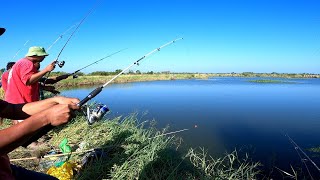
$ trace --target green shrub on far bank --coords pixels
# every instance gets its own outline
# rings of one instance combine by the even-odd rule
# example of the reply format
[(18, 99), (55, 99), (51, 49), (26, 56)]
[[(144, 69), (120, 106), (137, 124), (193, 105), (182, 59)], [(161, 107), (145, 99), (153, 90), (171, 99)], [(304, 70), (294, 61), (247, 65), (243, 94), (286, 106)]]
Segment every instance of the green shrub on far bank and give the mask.
[(247, 82), (258, 83), (271, 83), (286, 84), (295, 84), (295, 82), (284, 81), (280, 80), (265, 79), (260, 79), (258, 80), (250, 80)]
[[(202, 79), (206, 79), (210, 77), (209, 75), (203, 74), (123, 74), (114, 80), (112, 83), (120, 83), (139, 82), (152, 81), (167, 80), (188, 79), (197, 78)], [(87, 75), (85, 76), (78, 76), (80, 77), (74, 79), (70, 77), (57, 83), (56, 87), (75, 87), (89, 85), (101, 85), (105, 83), (114, 77), (114, 75)]]

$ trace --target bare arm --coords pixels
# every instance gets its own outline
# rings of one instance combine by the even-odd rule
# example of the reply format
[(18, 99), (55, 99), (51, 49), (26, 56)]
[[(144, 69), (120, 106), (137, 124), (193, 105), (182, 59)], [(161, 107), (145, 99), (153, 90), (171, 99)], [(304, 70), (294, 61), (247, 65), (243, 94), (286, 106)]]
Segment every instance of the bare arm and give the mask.
[(38, 113), (51, 107), (58, 104), (74, 104), (78, 102), (79, 102), (79, 100), (75, 98), (68, 98), (61, 96), (55, 96), (57, 97), (50, 98), (43, 100), (35, 102), (28, 103), (26, 104), (22, 107), (22, 111), (30, 115), (32, 115)]
[(12, 104), (5, 101), (0, 100), (0, 117), (4, 118), (13, 119), (25, 119), (36, 113), (40, 112), (55, 105), (60, 104), (71, 104), (79, 102), (79, 100), (74, 98), (68, 98), (60, 96), (55, 96), (57, 97), (46, 99), (46, 100), (34, 102), (26, 104)]
[(73, 114), (73, 110), (78, 109), (75, 103), (71, 105), (65, 104), (59, 104), (51, 108), (35, 114), (22, 122), (8, 128), (0, 130), (0, 154), (6, 154), (14, 149), (18, 147), (28, 140), (31, 135), (39, 129), (47, 125), (57, 126), (63, 124), (67, 122), (72, 118)]
[(26, 138), (38, 129), (48, 124), (49, 122), (47, 118), (44, 113), (40, 113), (38, 114), (30, 117), (24, 121), (8, 128), (1, 130), (0, 131), (0, 154), (6, 154), (18, 147), (19, 147), (20, 143), (16, 143), (20, 141), (25, 137)]
[(55, 67), (55, 61), (53, 62), (46, 67), (46, 68), (41, 71), (39, 71), (39, 72), (32, 75), (31, 76), (26, 83), (26, 85), (30, 85), (35, 83), (39, 83), (38, 82), (40, 79), (42, 77), (48, 72), (52, 71)]

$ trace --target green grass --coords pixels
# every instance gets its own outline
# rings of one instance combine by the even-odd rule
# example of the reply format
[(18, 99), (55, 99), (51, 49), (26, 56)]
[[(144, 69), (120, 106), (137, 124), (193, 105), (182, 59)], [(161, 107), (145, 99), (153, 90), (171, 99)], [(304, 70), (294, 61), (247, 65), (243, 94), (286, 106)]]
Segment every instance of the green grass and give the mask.
[[(188, 79), (198, 78), (199, 79), (206, 79), (210, 77), (210, 75), (208, 74), (124, 74), (115, 79), (112, 83), (124, 83), (135, 82), (152, 81), (167, 80)], [(87, 76), (79, 76), (78, 78), (74, 79), (71, 77), (65, 80), (63, 80), (57, 83), (56, 87), (73, 87), (89, 85), (101, 85), (105, 83), (115, 76), (114, 75), (104, 76), (91, 76), (85, 75)]]
[[(154, 121), (147, 121), (141, 122), (136, 113), (129, 116), (104, 120), (88, 126), (83, 116), (79, 116), (70, 123), (61, 128), (56, 129), (50, 133), (51, 137), (47, 143), (46, 148), (50, 145), (56, 148), (63, 138), (67, 138), (73, 150), (76, 150), (80, 144), (84, 145), (82, 149), (102, 148), (107, 157), (98, 159), (82, 168), (77, 175), (77, 179), (255, 179), (259, 172), (260, 163), (251, 162), (248, 156), (240, 157), (236, 151), (227, 154), (223, 157), (217, 158), (213, 158), (208, 154), (204, 148), (194, 148), (186, 147), (180, 138), (173, 136), (163, 136), (152, 138), (156, 136), (170, 131), (169, 127), (159, 130), (155, 128)], [(31, 161), (20, 161), (15, 163), (21, 165), (27, 168), (42, 171), (47, 170), (39, 168), (36, 164), (30, 165)], [(28, 154), (20, 148), (9, 154), (11, 158), (20, 158)], [(76, 162), (80, 163), (84, 154), (71, 155), (70, 160)], [(43, 160), (48, 162), (48, 159)]]

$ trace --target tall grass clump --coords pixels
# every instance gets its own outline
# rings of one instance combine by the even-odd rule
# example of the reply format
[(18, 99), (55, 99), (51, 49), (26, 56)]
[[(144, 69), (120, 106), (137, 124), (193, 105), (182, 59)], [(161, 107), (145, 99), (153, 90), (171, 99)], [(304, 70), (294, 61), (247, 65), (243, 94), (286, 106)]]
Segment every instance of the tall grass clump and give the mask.
[[(70, 156), (70, 161), (75, 162), (81, 166), (76, 175), (75, 179), (255, 179), (259, 171), (258, 169), (259, 163), (250, 162), (248, 157), (242, 158), (235, 151), (223, 157), (215, 159), (208, 155), (204, 149), (185, 147), (180, 138), (173, 136), (166, 136), (162, 134), (169, 132), (169, 127), (159, 130), (155, 128), (154, 121), (147, 121), (141, 122), (136, 113), (123, 117), (118, 117), (111, 119), (105, 119), (89, 126), (83, 116), (76, 117), (73, 121), (62, 127), (54, 129), (50, 134), (50, 138), (47, 144), (57, 148), (60, 142), (66, 137), (73, 151), (83, 151), (94, 148), (98, 149), (102, 151), (103, 156), (95, 154), (90, 160), (87, 159), (87, 163), (83, 164), (84, 157), (87, 157), (88, 153), (77, 154)], [(14, 158), (18, 158), (16, 152)]]
[(258, 167), (262, 165), (258, 162), (252, 163), (247, 153), (244, 158), (240, 158), (237, 151), (235, 149), (232, 153), (227, 154), (223, 157), (218, 158), (214, 158), (207, 154), (207, 152), (204, 148), (200, 148), (197, 150), (190, 148), (187, 156), (192, 164), (204, 174), (201, 176), (206, 178), (204, 179), (256, 179), (257, 175), (259, 175)]

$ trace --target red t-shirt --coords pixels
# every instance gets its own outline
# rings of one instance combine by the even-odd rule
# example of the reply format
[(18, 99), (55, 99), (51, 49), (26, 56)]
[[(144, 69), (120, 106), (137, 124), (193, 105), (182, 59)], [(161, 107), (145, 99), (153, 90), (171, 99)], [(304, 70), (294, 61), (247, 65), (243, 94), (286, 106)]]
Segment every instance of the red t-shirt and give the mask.
[(7, 102), (14, 103), (25, 103), (37, 101), (39, 100), (39, 89), (38, 82), (35, 83), (30, 85), (26, 85), (27, 82), (33, 74), (37, 73), (37, 69), (36, 69), (31, 61), (26, 58), (24, 58), (15, 63), (15, 64), (12, 68), (12, 69), (9, 73), (8, 79), (7, 88), (5, 95), (5, 99)]
[(2, 74), (1, 81), (3, 90), (6, 91), (7, 87), (7, 83), (9, 72), (10, 71), (6, 71)]

